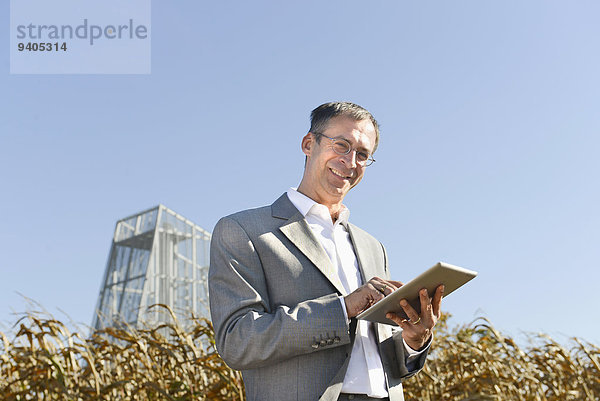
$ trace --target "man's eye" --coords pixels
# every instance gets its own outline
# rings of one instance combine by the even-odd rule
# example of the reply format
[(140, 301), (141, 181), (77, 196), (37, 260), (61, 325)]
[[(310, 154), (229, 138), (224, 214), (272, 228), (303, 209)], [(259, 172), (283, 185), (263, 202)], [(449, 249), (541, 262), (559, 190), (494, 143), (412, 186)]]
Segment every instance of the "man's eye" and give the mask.
[(350, 147), (346, 142), (342, 141), (337, 141), (333, 143), (334, 149), (334, 150), (339, 153), (344, 154), (348, 153)]
[(369, 156), (369, 154), (365, 152), (357, 152), (356, 156), (358, 161), (364, 161), (368, 160)]

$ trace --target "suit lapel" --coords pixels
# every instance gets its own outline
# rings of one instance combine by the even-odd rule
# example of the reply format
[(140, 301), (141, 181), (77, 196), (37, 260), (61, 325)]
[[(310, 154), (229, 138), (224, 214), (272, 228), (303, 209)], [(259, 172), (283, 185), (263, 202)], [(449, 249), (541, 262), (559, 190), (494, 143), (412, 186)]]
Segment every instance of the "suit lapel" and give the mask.
[(369, 239), (365, 236), (361, 230), (351, 224), (348, 224), (348, 229), (355, 252), (363, 280), (363, 284), (372, 278), (378, 275), (374, 264), (370, 260), (371, 251), (368, 244), (370, 243)]
[(338, 290), (341, 295), (346, 293), (339, 278), (328, 256), (319, 241), (312, 232), (308, 224), (301, 213), (297, 210), (289, 200), (285, 193), (272, 205), (272, 213), (274, 217), (286, 220), (279, 228), (282, 233), (313, 263), (334, 286)]

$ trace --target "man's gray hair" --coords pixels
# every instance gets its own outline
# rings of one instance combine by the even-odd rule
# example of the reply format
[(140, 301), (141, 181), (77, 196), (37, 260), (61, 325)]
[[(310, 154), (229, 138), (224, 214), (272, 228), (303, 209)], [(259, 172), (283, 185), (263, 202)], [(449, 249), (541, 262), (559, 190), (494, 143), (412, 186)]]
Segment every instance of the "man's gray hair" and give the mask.
[[(351, 118), (357, 121), (360, 121), (369, 119), (372, 123), (375, 129), (376, 135), (375, 145), (373, 149), (373, 154), (378, 147), (379, 139), (379, 127), (377, 122), (371, 113), (364, 108), (356, 104), (349, 102), (330, 102), (320, 105), (311, 112), (311, 123), (310, 132), (322, 134), (327, 128), (328, 123), (332, 118), (342, 116)], [(321, 138), (317, 136), (317, 143), (319, 143)]]

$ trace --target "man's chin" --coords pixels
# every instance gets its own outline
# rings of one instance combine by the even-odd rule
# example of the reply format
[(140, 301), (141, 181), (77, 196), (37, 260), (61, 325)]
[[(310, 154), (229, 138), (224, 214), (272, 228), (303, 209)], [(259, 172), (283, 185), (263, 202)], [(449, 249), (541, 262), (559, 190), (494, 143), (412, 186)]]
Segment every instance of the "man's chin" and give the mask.
[(339, 187), (335, 189), (331, 194), (335, 198), (336, 198), (340, 203), (349, 191), (351, 187), (347, 187), (339, 188)]

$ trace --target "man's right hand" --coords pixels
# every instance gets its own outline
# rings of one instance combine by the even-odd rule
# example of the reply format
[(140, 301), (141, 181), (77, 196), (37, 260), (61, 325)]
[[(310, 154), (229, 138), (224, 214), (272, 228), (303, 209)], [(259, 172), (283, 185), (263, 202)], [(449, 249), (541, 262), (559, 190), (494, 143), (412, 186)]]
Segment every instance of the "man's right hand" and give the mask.
[(371, 306), (404, 284), (402, 282), (382, 279), (378, 277), (374, 277), (365, 284), (350, 294), (344, 297), (348, 318), (352, 318)]

